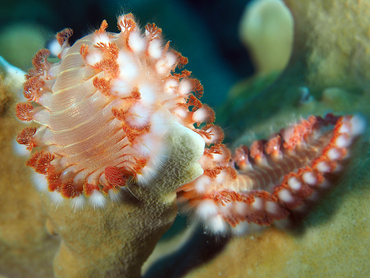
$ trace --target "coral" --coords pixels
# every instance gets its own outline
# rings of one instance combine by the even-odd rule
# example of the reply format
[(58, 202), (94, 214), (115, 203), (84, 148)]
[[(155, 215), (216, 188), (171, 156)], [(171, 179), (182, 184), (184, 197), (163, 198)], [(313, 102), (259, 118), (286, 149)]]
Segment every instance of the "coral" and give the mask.
[(239, 31), (241, 40), (252, 53), (253, 60), (259, 74), (266, 74), (272, 71), (281, 71), (287, 64), (291, 54), (293, 39), (293, 17), (290, 11), (282, 1), (278, 0), (260, 0), (251, 2), (246, 8), (241, 19)]
[(15, 94), (16, 95), (15, 99), (22, 99), (23, 84), (25, 80), (25, 72), (10, 64), (2, 57), (0, 55), (0, 73), (2, 77), (2, 84), (4, 91), (6, 91), (11, 94)]
[(89, 205), (81, 211), (76, 211), (67, 204), (59, 205), (57, 209), (52, 205), (48, 196), (42, 196), (49, 218), (47, 226), (50, 233), (61, 235), (62, 243), (54, 261), (54, 269), (56, 277), (139, 277), (141, 266), (147, 258), (162, 235), (171, 225), (177, 214), (175, 190), (179, 184), (187, 182), (200, 174), (202, 169), (193, 166), (201, 153), (196, 152), (185, 142), (194, 141), (195, 133), (189, 133), (185, 128), (175, 130), (167, 136), (166, 144), (173, 145), (172, 150), (161, 174), (151, 182), (151, 187), (130, 186), (131, 193), (127, 191), (122, 196), (124, 203), (108, 203), (104, 209), (95, 209)]
[(24, 22), (18, 22), (20, 23), (6, 24), (2, 28), (0, 35), (0, 51), (6, 60), (10, 62), (11, 64), (24, 70), (29, 68), (31, 65), (31, 59), (36, 51), (37, 51), (44, 46), (44, 39), (47, 34), (52, 34), (52, 32), (47, 28), (41, 25)]
[[(21, 123), (14, 118), (14, 110), (15, 102), (19, 100), (17, 97), (18, 90), (16, 84), (21, 84), (24, 76), (18, 75), (21, 80), (19, 80), (13, 75), (9, 75), (9, 68), (2, 67), (3, 72), (0, 78), (0, 140), (2, 149), (0, 159), (0, 200), (1, 204), (0, 223), (0, 272), (7, 277), (49, 277), (53, 276), (51, 259), (54, 255), (58, 246), (58, 241), (46, 233), (45, 226), (46, 215), (43, 209), (42, 203), (37, 193), (32, 186), (25, 162), (25, 158), (21, 156), (14, 156), (14, 146), (19, 146), (14, 140), (17, 130), (22, 127)], [(13, 81), (13, 86), (9, 86), (9, 78)], [(22, 153), (22, 149), (18, 149)]]
[[(49, 52), (45, 50), (39, 51), (33, 60), (34, 69), (30, 69), (24, 88), (27, 102), (16, 105), (16, 114), (20, 120), (37, 122), (42, 125), (37, 129), (25, 127), (16, 140), (34, 153), (27, 163), (39, 174), (34, 175), (49, 217), (46, 225), (50, 234), (60, 234), (62, 241), (54, 262), (55, 276), (60, 277), (140, 276), (140, 266), (153, 249), (156, 242), (172, 223), (177, 211), (176, 194), (212, 232), (222, 233), (232, 231), (238, 234), (248, 232), (250, 223), (269, 226), (273, 221), (282, 219), (299, 207), (320, 187), (330, 172), (338, 171), (337, 163), (346, 158), (347, 148), (364, 127), (358, 117), (338, 117), (328, 114), (325, 118), (311, 117), (280, 131), (267, 141), (256, 141), (252, 144), (249, 155), (246, 147), (239, 148), (234, 157), (222, 143), (223, 135), (221, 129), (213, 125), (214, 112), (198, 100), (204, 91), (198, 80), (189, 78), (190, 72), (172, 73), (177, 64), (180, 68), (188, 61), (179, 54), (169, 49), (169, 45), (162, 42), (159, 28), (148, 23), (144, 39), (140, 34), (132, 15), (128, 14), (119, 18), (120, 34), (107, 33), (105, 20), (95, 33), (80, 40), (70, 47), (67, 41), (72, 32), (68, 28), (56, 35), (62, 47), (59, 57), (63, 60), (58, 64), (52, 64), (47, 59)], [(96, 129), (98, 121), (111, 123), (116, 130), (105, 129), (102, 138)], [(81, 84), (90, 84), (86, 94), (76, 94), (73, 90)], [(89, 99), (90, 91), (98, 101), (86, 102), (78, 97)], [(89, 141), (95, 136), (100, 138), (100, 146)], [(118, 141), (108, 142), (117, 134), (122, 135)], [(95, 119), (90, 110), (99, 115), (102, 110), (107, 110)], [(93, 122), (95, 127), (87, 128), (86, 122)], [(131, 53), (140, 54), (131, 61)], [(122, 146), (115, 152), (110, 150), (116, 146)], [(143, 68), (143, 74), (134, 75)], [(94, 206), (86, 206), (84, 202), (89, 202)], [(203, 150), (204, 141), (208, 147)], [(85, 142), (90, 148), (87, 152)], [(68, 106), (62, 106), (63, 100)]]
[(295, 33), (294, 50), (293, 55), (295, 59), (290, 62), (297, 63), (298, 59), (306, 61), (305, 68), (306, 73), (305, 78), (312, 88), (316, 90), (322, 90), (327, 87), (339, 87), (343, 89), (357, 90), (357, 84), (364, 86), (369, 86), (369, 73), (368, 69), (370, 61), (369, 47), (370, 5), (368, 1), (347, 0), (347, 1), (336, 0), (330, 1), (322, 1), (318, 0), (310, 1), (295, 1), (285, 0), (286, 4), (290, 8), (295, 19)]
[[(285, 3), (291, 11), (294, 17), (294, 37), (292, 54), (287, 66), (273, 83), (265, 82), (272, 80), (265, 76), (258, 79), (248, 88), (249, 83), (240, 84), (235, 94), (226, 101), (225, 109), (218, 113), (220, 120), (220, 124), (229, 127), (225, 132), (225, 138), (231, 142), (240, 136), (244, 131), (246, 126), (251, 129), (256, 123), (255, 114), (258, 110), (259, 119), (267, 124), (273, 124), (277, 127), (283, 127), (291, 118), (291, 114), (307, 117), (313, 114), (321, 115), (329, 110), (338, 113), (355, 113), (357, 104), (353, 103), (368, 93), (364, 88), (368, 88), (369, 56), (368, 32), (370, 8), (368, 1), (286, 1)], [(351, 94), (352, 110), (349, 105), (345, 109), (332, 106), (333, 102), (329, 103), (322, 103), (323, 91), (334, 87)], [(308, 92), (314, 101), (308, 101), (302, 97), (302, 89)], [(266, 137), (267, 133), (259, 135)], [(257, 83), (259, 87), (254, 91)], [(231, 105), (234, 101), (238, 105)]]

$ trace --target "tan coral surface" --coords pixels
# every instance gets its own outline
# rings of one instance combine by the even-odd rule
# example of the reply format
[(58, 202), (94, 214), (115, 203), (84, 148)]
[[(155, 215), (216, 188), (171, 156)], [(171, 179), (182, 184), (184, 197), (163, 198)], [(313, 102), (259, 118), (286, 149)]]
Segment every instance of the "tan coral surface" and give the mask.
[[(32, 185), (30, 172), (25, 165), (26, 158), (16, 156), (12, 145), (20, 124), (13, 115), (14, 98), (12, 94), (1, 87), (1, 107), (0, 136), (2, 147), (1, 160), (0, 191), (1, 212), (0, 217), (0, 273), (12, 277), (52, 277), (52, 261), (55, 254), (54, 273), (55, 277), (104, 277), (140, 277), (141, 266), (165, 231), (170, 227), (177, 214), (176, 197), (175, 189), (202, 174), (202, 169), (197, 162), (203, 153), (204, 142), (198, 134), (179, 124), (166, 134), (166, 142), (170, 151), (160, 174), (152, 180), (151, 186), (138, 188), (134, 183), (122, 195), (122, 202), (107, 204), (104, 209), (95, 209), (88, 205), (82, 210), (75, 211), (69, 202), (56, 206), (51, 204), (47, 194), (39, 195)], [(59, 235), (62, 239), (59, 250), (56, 250), (59, 243), (58, 239), (49, 235), (47, 231), (52, 235)]]
[(313, 0), (307, 1), (285, 0), (285, 2), (292, 11), (295, 21), (295, 30), (294, 55), (300, 56), (304, 54), (307, 64), (307, 79), (312, 85), (321, 88), (331, 86), (339, 86), (343, 88), (355, 88), (359, 81), (369, 86), (370, 74), (369, 68), (370, 62), (370, 1), (366, 0)]
[[(232, 239), (223, 251), (208, 263), (188, 273), (186, 277), (352, 277), (365, 277), (370, 271), (368, 260), (370, 226), (369, 201), (370, 196), (369, 128), (356, 144), (343, 177), (336, 186), (297, 228), (286, 232), (275, 228), (267, 229), (260, 234)], [(370, 9), (369, 1), (320, 0), (304, 1), (285, 0), (295, 18), (295, 40), (293, 56), (284, 74), (266, 91), (249, 103), (248, 109), (243, 109), (246, 127), (250, 130), (270, 130), (274, 119), (290, 119), (315, 110), (318, 103), (340, 113), (350, 113), (361, 112), (369, 120), (370, 92), (367, 88), (369, 77), (369, 19)], [(51, 260), (56, 248), (55, 240), (47, 235), (43, 227), (45, 218), (37, 194), (32, 187), (23, 163), (25, 159), (12, 156), (11, 140), (17, 131), (17, 122), (6, 112), (0, 119), (1, 152), (0, 199), (1, 206), (0, 223), (0, 274), (8, 276), (51, 277)], [(101, 240), (118, 252), (105, 229), (111, 225), (118, 230), (121, 223), (95, 219), (100, 225), (91, 227), (89, 222), (99, 212), (89, 211), (83, 229), (85, 238), (80, 238), (80, 244), (74, 246), (77, 221), (67, 219), (72, 211), (57, 209), (47, 206), (50, 214), (58, 218), (49, 222), (48, 230), (66, 237), (60, 253), (76, 255), (83, 248), (97, 252), (92, 246), (80, 247), (94, 235), (94, 240)], [(317, 100), (297, 108), (300, 86), (306, 86), (314, 94)], [(119, 216), (123, 216), (115, 204), (110, 209)], [(89, 255), (74, 261), (89, 263)], [(135, 198), (131, 199), (130, 208), (135, 205)], [(103, 215), (103, 219), (110, 219), (111, 215)], [(352, 94), (356, 100), (348, 101)], [(135, 195), (141, 193), (132, 188)], [(171, 209), (170, 200), (166, 208)], [(65, 229), (71, 227), (72, 234)], [(260, 108), (258, 115), (254, 112)], [(10, 111), (5, 106), (4, 111)]]
[[(177, 214), (176, 197), (175, 189), (181, 185), (199, 176), (203, 171), (197, 162), (203, 151), (204, 144), (199, 135), (179, 124), (179, 128), (166, 135), (167, 144), (171, 151), (161, 173), (152, 182), (150, 187), (139, 187), (133, 184), (129, 186), (130, 191), (124, 191), (122, 195), (123, 201), (119, 203), (109, 203), (102, 209), (95, 209), (88, 205), (81, 211), (76, 211), (66, 202), (56, 208), (50, 202), (48, 196), (42, 196), (49, 217), (47, 226), (50, 233), (60, 235), (63, 240), (54, 262), (55, 277), (140, 277), (140, 268), (150, 254), (158, 241), (171, 225)], [(192, 142), (191, 146), (186, 142)]]
[(370, 265), (368, 261), (368, 251), (370, 247), (370, 233), (369, 216), (370, 206), (368, 200), (370, 196), (370, 175), (368, 171), (370, 164), (365, 155), (370, 151), (369, 132), (367, 132), (357, 145), (353, 154), (353, 159), (345, 175), (336, 188), (325, 197), (320, 205), (314, 208), (313, 212), (295, 229), (286, 231), (275, 228), (269, 228), (260, 234), (255, 234), (239, 238), (232, 239), (221, 253), (211, 261), (186, 275), (187, 278), (200, 277), (294, 277), (366, 277), (370, 270)]
[(12, 94), (5, 89), (0, 81), (0, 143), (1, 147), (0, 164), (0, 261), (0, 273), (9, 277), (52, 277), (52, 260), (57, 248), (58, 240), (48, 235), (44, 227), (46, 216), (43, 210), (41, 201), (37, 193), (32, 186), (30, 178), (30, 172), (25, 165), (26, 158), (15, 156), (12, 145), (18, 129), (21, 128), (20, 122), (16, 120), (13, 114), (14, 99)]

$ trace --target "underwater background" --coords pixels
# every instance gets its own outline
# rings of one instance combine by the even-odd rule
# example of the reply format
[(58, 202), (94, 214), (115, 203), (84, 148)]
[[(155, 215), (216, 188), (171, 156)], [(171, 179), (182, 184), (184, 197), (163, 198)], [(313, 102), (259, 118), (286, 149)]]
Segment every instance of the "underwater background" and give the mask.
[[(113, 1), (7, 1), (1, 0), (0, 5), (0, 54), (10, 63), (26, 71), (31, 67), (31, 58), (37, 50), (46, 46), (56, 32), (68, 26), (74, 30), (71, 42), (98, 28), (103, 18), (109, 22), (108, 31), (117, 32), (116, 17), (122, 13), (132, 12), (142, 25), (152, 21), (162, 28), (165, 38), (171, 40), (171, 46), (190, 59), (186, 68), (204, 84), (205, 91), (202, 101), (215, 109), (218, 123), (224, 128), (227, 145), (234, 148), (268, 136), (283, 127), (311, 114), (322, 116), (330, 112), (337, 114), (360, 114), (370, 123), (370, 1), (340, 0), (285, 1), (294, 19), (294, 40), (289, 63), (279, 70), (263, 71), (254, 51), (249, 52), (240, 40), (239, 29), (245, 7), (250, 1)], [(218, 237), (204, 234), (202, 229), (190, 227), (185, 216), (180, 217), (159, 245), (155, 258), (151, 258), (144, 277), (367, 277), (370, 272), (368, 258), (370, 227), (370, 154), (369, 127), (352, 149), (350, 159), (344, 166), (342, 175), (333, 178), (333, 185), (322, 197), (320, 201), (302, 215), (298, 213), (291, 219), (294, 223), (290, 229), (272, 227), (240, 238)], [(0, 136), (1, 144), (0, 193), (0, 277), (52, 277), (52, 258), (59, 241), (42, 232), (45, 215), (29, 180), (23, 159), (15, 158), (10, 142), (21, 127), (14, 119), (12, 110), (13, 100), (0, 94), (1, 103)], [(174, 244), (177, 235), (191, 228), (184, 247), (169, 254), (165, 249)], [(288, 31), (272, 32), (281, 37)]]
[[(196, 1), (192, 0), (178, 1), (160, 0), (100, 1), (96, 0), (64, 1), (44, 1), (19, 0), (15, 1), (0, 1), (0, 51), (5, 59), (12, 64), (26, 71), (31, 65), (30, 58), (19, 55), (27, 45), (29, 55), (36, 51), (59, 31), (67, 27), (74, 29), (74, 35), (69, 39), (71, 43), (99, 27), (102, 20), (107, 19), (109, 26), (107, 31), (118, 32), (115, 19), (122, 13), (132, 12), (143, 27), (147, 22), (153, 22), (163, 29), (164, 38), (171, 41), (171, 47), (180, 52), (189, 59), (188, 69), (192, 71), (194, 76), (200, 80), (206, 89), (206, 93), (202, 101), (214, 107), (220, 105), (231, 86), (240, 79), (249, 76), (253, 73), (253, 67), (249, 57), (238, 37), (238, 27), (245, 5), (250, 1)], [(9, 45), (9, 40), (14, 41), (14, 45)], [(31, 51), (29, 45), (35, 45)]]

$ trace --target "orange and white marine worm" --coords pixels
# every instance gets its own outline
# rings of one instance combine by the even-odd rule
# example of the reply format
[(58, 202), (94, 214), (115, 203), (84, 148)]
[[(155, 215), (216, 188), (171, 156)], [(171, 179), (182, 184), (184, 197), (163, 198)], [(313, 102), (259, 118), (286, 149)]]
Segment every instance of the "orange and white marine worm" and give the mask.
[(152, 178), (156, 176), (167, 158), (167, 148), (164, 139), (167, 132), (180, 125), (195, 131), (209, 140), (214, 137), (211, 124), (205, 128), (196, 128), (193, 124), (210, 123), (214, 122), (214, 113), (207, 105), (203, 105), (198, 99), (203, 94), (203, 88), (199, 81), (190, 77), (190, 71), (183, 70), (176, 73), (175, 70), (187, 64), (187, 59), (169, 47), (169, 43), (162, 39), (162, 30), (154, 24), (147, 24), (144, 30), (140, 29), (131, 13), (118, 17), (119, 33), (106, 32), (107, 22), (103, 21), (99, 29), (75, 42), (71, 47), (67, 40), (73, 33), (71, 29), (64, 29), (55, 36), (60, 45), (59, 62), (54, 64), (47, 59), (51, 52), (46, 49), (40, 50), (33, 59), (33, 67), (26, 76), (23, 94), (28, 101), (16, 104), (16, 115), (20, 120), (37, 122), (41, 127), (27, 127), (20, 132), (16, 140), (33, 154), (26, 164), (35, 170), (34, 178), (39, 189), (48, 193), (55, 204), (71, 198), (73, 207), (80, 208), (87, 202), (96, 207), (103, 207), (107, 201), (118, 201), (120, 189), (132, 181), (141, 186), (149, 186)]
[(24, 85), (24, 96), (28, 101), (16, 105), (16, 115), (20, 120), (38, 123), (39, 127), (27, 127), (18, 134), (17, 142), (25, 146), (32, 154), (27, 164), (35, 170), (35, 180), (39, 189), (48, 193), (54, 203), (58, 203), (71, 198), (73, 206), (80, 208), (87, 202), (97, 207), (103, 207), (106, 202), (117, 201), (119, 192), (130, 181), (136, 182), (138, 186), (150, 186), (151, 179), (157, 175), (167, 157), (167, 147), (162, 138), (175, 125), (182, 125), (199, 134), (207, 145), (199, 162), (205, 172), (200, 177), (178, 189), (179, 200), (187, 204), (199, 219), (214, 232), (244, 229), (246, 223), (269, 225), (275, 220), (286, 218), (290, 210), (299, 206), (323, 183), (326, 173), (336, 171), (337, 163), (346, 158), (347, 149), (355, 137), (361, 133), (364, 123), (359, 117), (327, 115), (324, 119), (312, 116), (272, 137), (268, 142), (256, 141), (249, 150), (245, 147), (240, 147), (233, 156), (223, 143), (223, 133), (220, 127), (213, 125), (215, 115), (212, 109), (199, 100), (203, 93), (203, 88), (198, 80), (190, 77), (191, 72), (187, 70), (177, 71), (187, 64), (187, 58), (170, 48), (170, 43), (163, 40), (162, 30), (154, 24), (148, 24), (141, 30), (131, 13), (118, 17), (119, 33), (106, 32), (107, 22), (103, 21), (99, 29), (69, 45), (68, 39), (72, 34), (72, 29), (64, 29), (55, 36), (60, 44), (59, 63), (48, 62), (49, 50), (40, 50), (33, 59), (33, 67), (26, 76), (27, 80)]
[(235, 234), (242, 234), (248, 231), (251, 223), (261, 225), (271, 225), (274, 221), (287, 218), (291, 211), (304, 204), (305, 200), (326, 183), (326, 174), (340, 172), (339, 163), (348, 157), (348, 148), (356, 137), (363, 132), (365, 125), (364, 120), (358, 116), (349, 116), (337, 117), (328, 113), (324, 118), (312, 116), (275, 134), (267, 141), (255, 141), (249, 149), (244, 146), (239, 147), (232, 156), (224, 145), (215, 144), (211, 147), (206, 149), (200, 161), (204, 170), (204, 174), (192, 182), (182, 187), (179, 193), (179, 200), (187, 203), (188, 209), (214, 233), (220, 233), (231, 232)]

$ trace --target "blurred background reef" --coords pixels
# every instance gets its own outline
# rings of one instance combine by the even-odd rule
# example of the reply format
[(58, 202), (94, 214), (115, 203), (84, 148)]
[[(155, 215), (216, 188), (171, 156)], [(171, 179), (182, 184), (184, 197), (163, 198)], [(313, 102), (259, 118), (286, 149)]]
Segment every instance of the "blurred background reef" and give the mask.
[[(72, 42), (98, 27), (103, 19), (107, 19), (110, 31), (116, 32), (116, 16), (123, 12), (132, 12), (142, 24), (153, 21), (160, 27), (173, 48), (190, 59), (186, 67), (205, 87), (204, 101), (216, 110), (217, 122), (225, 129), (226, 143), (232, 148), (266, 137), (286, 125), (313, 114), (322, 116), (329, 112), (337, 114), (360, 114), (370, 123), (370, 0), (312, 0), (202, 1), (189, 0), (177, 1), (111, 1), (85, 0), (73, 1), (17, 0), (0, 2), (0, 54), (10, 63), (26, 71), (31, 65), (31, 59), (37, 50), (44, 47), (56, 32), (66, 27), (74, 29)], [(366, 277), (370, 271), (368, 252), (370, 245), (370, 164), (369, 127), (356, 143), (342, 175), (333, 182), (333, 188), (322, 194), (323, 201), (318, 203), (302, 218), (300, 212), (292, 216), (290, 229), (267, 228), (258, 233), (239, 238), (215, 237), (203, 233), (201, 229), (190, 230), (183, 217), (179, 217), (174, 226), (160, 243), (145, 268), (145, 277), (191, 277)], [(25, 158), (14, 155), (13, 140), (22, 125), (13, 117), (13, 108), (17, 98), (4, 85), (0, 87), (0, 142), (1, 146), (0, 189), (0, 277), (52, 277), (52, 259), (60, 240), (45, 231), (45, 215), (39, 198), (31, 183), (28, 170), (24, 165)], [(178, 250), (170, 250), (169, 243), (185, 230), (187, 244)]]

